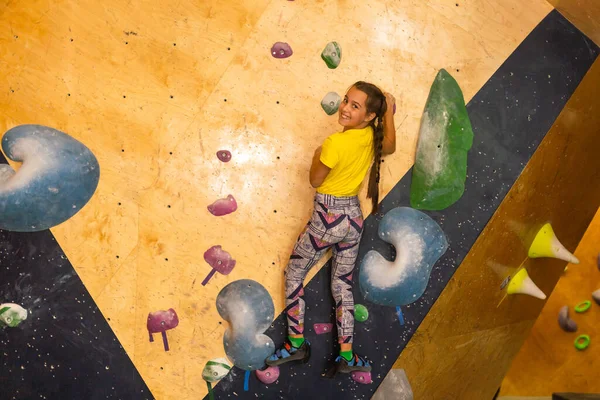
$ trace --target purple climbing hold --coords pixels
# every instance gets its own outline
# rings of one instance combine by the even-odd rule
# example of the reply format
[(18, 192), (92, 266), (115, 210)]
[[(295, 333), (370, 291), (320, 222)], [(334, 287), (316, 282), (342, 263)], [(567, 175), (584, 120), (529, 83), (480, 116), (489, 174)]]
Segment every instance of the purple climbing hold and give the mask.
[(397, 113), (396, 112), (396, 105), (394, 102), (393, 109), (393, 114)]
[(231, 213), (237, 210), (237, 203), (232, 195), (228, 195), (226, 199), (220, 199), (216, 201), (212, 204), (207, 207), (210, 213), (216, 216), (223, 216)]
[(280, 373), (279, 367), (275, 366), (271, 366), (263, 370), (259, 370), (261, 369), (256, 370), (256, 375), (259, 381), (260, 381), (265, 384), (271, 384), (275, 382), (276, 382), (279, 377)]
[(600, 254), (599, 252), (597, 259), (597, 267), (600, 271)]
[(230, 161), (232, 157), (231, 152), (227, 150), (220, 150), (217, 152), (217, 156), (219, 160), (226, 163)]
[(577, 331), (577, 325), (569, 316), (569, 307), (565, 305), (560, 310), (558, 316), (558, 321), (559, 325), (564, 331), (569, 332), (573, 332)]
[(236, 262), (227, 251), (223, 250), (220, 244), (212, 247), (204, 253), (204, 259), (213, 269), (207, 276), (202, 283), (203, 286), (205, 286), (215, 273), (218, 272), (224, 275), (228, 275), (232, 271), (236, 264)]
[(288, 43), (282, 42), (277, 42), (272, 46), (271, 51), (271, 55), (275, 58), (281, 59), (290, 57), (293, 54), (293, 50), (291, 48)]
[(161, 333), (162, 335), (164, 347), (165, 351), (169, 351), (169, 347), (167, 338), (166, 331), (174, 328), (178, 326), (179, 322), (178, 316), (174, 310), (171, 308), (166, 311), (163, 310), (149, 313), (147, 321), (147, 327), (149, 334), (149, 342), (154, 342), (152, 333)]
[(326, 333), (331, 332), (333, 328), (333, 324), (331, 323), (315, 323), (313, 326), (315, 333), (318, 335)]
[(353, 371), (351, 374), (352, 379), (356, 382), (362, 384), (371, 384), (372, 382), (372, 377), (370, 372)]

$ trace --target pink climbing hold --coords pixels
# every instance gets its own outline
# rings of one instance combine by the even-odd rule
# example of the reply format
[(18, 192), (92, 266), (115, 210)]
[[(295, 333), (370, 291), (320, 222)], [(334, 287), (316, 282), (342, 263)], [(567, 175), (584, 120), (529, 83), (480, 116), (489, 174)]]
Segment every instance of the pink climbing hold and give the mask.
[(166, 311), (163, 310), (149, 313), (147, 321), (147, 327), (149, 334), (149, 341), (152, 342), (154, 341), (152, 334), (155, 333), (161, 333), (162, 335), (164, 347), (165, 351), (169, 351), (169, 347), (167, 338), (166, 331), (174, 328), (178, 326), (179, 320), (175, 310), (171, 308)]
[(224, 275), (228, 275), (232, 271), (236, 264), (236, 262), (227, 251), (223, 250), (220, 244), (212, 247), (204, 253), (204, 259), (212, 268), (212, 270), (207, 276), (202, 283), (203, 286), (205, 286), (215, 273), (218, 272)]
[(212, 204), (207, 207), (210, 213), (216, 216), (223, 216), (231, 213), (237, 210), (237, 203), (232, 195), (228, 195), (226, 199), (220, 199), (216, 201)]
[(220, 150), (217, 152), (217, 156), (219, 160), (225, 163), (229, 162), (231, 160), (232, 156), (231, 152), (227, 150)]
[(276, 382), (279, 377), (280, 373), (279, 367), (277, 366), (274, 366), (270, 367), (265, 368), (267, 369), (261, 370), (256, 370), (256, 375), (259, 380), (260, 381), (265, 384), (271, 384), (275, 382)]
[(315, 323), (313, 326), (315, 333), (318, 335), (326, 333), (331, 332), (333, 328), (333, 324), (331, 323)]
[(351, 373), (351, 375), (352, 379), (356, 382), (362, 384), (371, 384), (372, 382), (371, 372), (365, 372), (355, 371)]
[(290, 57), (293, 54), (293, 50), (291, 48), (288, 43), (282, 42), (277, 42), (272, 46), (271, 51), (271, 55), (275, 58), (281, 59)]

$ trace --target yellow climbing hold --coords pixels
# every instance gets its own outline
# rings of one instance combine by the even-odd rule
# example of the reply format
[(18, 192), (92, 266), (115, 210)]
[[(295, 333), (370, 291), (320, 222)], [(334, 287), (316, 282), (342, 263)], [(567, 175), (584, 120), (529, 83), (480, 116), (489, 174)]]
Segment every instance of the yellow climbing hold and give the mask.
[(527, 271), (523, 268), (516, 273), (515, 276), (510, 279), (507, 289), (507, 294), (526, 294), (543, 300), (546, 299), (546, 295), (538, 288), (528, 275)]
[(550, 223), (546, 223), (537, 233), (529, 249), (528, 256), (531, 258), (536, 258), (547, 257), (560, 259), (574, 264), (578, 264), (579, 260), (563, 246), (557, 238)]

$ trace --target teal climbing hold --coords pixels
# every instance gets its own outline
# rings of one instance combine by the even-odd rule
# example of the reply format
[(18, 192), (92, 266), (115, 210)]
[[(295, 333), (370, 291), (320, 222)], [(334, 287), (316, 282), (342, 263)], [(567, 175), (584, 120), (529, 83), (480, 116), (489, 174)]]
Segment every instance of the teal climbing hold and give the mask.
[(321, 101), (321, 105), (324, 111), (329, 115), (333, 115), (338, 111), (341, 101), (340, 95), (335, 92), (328, 92)]
[(473, 132), (461, 89), (456, 81), (446, 70), (442, 69), (437, 75), (431, 87), (422, 117), (418, 142), (415, 164), (413, 168), (410, 195), (410, 203), (413, 208), (427, 210), (442, 210), (453, 204), (461, 197), (464, 192), (467, 168), (467, 154), (472, 145), (473, 139)]
[(326, 45), (325, 49), (321, 52), (321, 57), (325, 62), (328, 68), (333, 69), (337, 68), (341, 62), (342, 52), (341, 48), (337, 42), (331, 42)]

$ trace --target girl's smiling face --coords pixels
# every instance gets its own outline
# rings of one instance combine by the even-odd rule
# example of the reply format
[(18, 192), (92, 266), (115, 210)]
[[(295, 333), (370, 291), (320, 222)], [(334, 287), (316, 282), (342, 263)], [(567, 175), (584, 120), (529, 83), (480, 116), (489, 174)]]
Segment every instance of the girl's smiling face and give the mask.
[(368, 113), (366, 105), (367, 99), (367, 94), (364, 92), (351, 86), (341, 103), (338, 111), (339, 115), (338, 120), (339, 124), (344, 127), (344, 131), (348, 129), (362, 129), (369, 125), (370, 121), (375, 117), (375, 113)]

